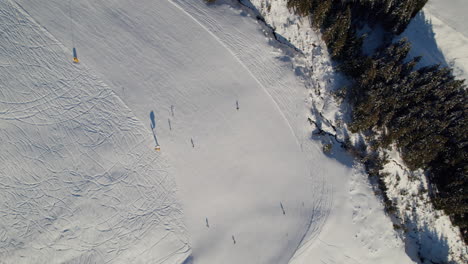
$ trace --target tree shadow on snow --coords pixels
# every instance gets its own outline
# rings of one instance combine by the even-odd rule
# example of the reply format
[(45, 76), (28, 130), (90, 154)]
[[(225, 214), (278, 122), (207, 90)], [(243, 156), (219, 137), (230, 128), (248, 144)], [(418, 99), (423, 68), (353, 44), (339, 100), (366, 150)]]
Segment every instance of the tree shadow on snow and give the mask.
[(423, 56), (421, 60), (416, 67), (416, 68), (430, 65), (439, 64), (444, 67), (448, 67), (449, 66), (444, 55), (438, 46), (436, 41), (432, 23), (425, 15), (424, 12), (419, 12), (412, 20), (405, 31), (396, 39), (398, 40), (406, 37), (412, 45), (408, 58), (419, 56)]
[(181, 264), (194, 264), (194, 262), (193, 255), (192, 257), (191, 255), (187, 257)]
[[(407, 227), (411, 227), (409, 231), (404, 234), (406, 243), (406, 252), (411, 259), (419, 264), (450, 264), (456, 262), (449, 262), (450, 248), (446, 238), (438, 234), (430, 227), (426, 224), (419, 228), (417, 224), (422, 220), (414, 219), (408, 219)], [(423, 56), (416, 68), (437, 64), (443, 67), (450, 67), (444, 55), (438, 46), (432, 24), (426, 17), (424, 12), (419, 12), (407, 29), (403, 34), (394, 39), (396, 40), (406, 37), (412, 44), (412, 48), (408, 56), (408, 60), (416, 56)], [(333, 146), (330, 152), (324, 154), (346, 166), (352, 166), (354, 159), (346, 150), (346, 144), (339, 138), (348, 138), (347, 130), (335, 129), (332, 123), (322, 116), (321, 111), (314, 106), (311, 110), (312, 118), (314, 121), (312, 125), (315, 129), (312, 134), (311, 139), (320, 141), (323, 146), (329, 144)], [(353, 145), (360, 150), (365, 150), (365, 142), (361, 135)], [(339, 107), (342, 113), (350, 113), (350, 106), (344, 101)], [(333, 81), (330, 87), (337, 84), (340, 80)], [(342, 137), (338, 138), (334, 135), (342, 133)], [(343, 119), (350, 118), (350, 116), (344, 116)], [(332, 63), (333, 68), (336, 68), (336, 64)], [(331, 92), (335, 89), (326, 89)]]
[[(348, 138), (349, 136), (347, 130), (336, 129), (334, 125), (322, 115), (320, 111), (313, 105), (310, 114), (312, 118), (309, 121), (313, 129), (310, 138), (311, 140), (320, 142), (322, 146), (331, 145), (330, 151), (324, 151), (324, 155), (325, 155), (329, 158), (334, 159), (340, 163), (350, 168), (351, 168), (356, 161), (356, 157), (355, 157), (346, 149), (347, 147), (343, 139), (341, 138)], [(361, 135), (358, 135), (358, 141), (359, 142), (355, 143), (355, 147), (360, 147), (364, 145), (364, 141)], [(342, 133), (342, 135), (338, 137), (338, 132)]]
[[(413, 243), (406, 243), (406, 252), (412, 259), (414, 261), (421, 264), (455, 264), (455, 262), (449, 262), (448, 260), (450, 249), (446, 239), (438, 234), (426, 224), (423, 226), (418, 228), (413, 224), (409, 224), (413, 226), (406, 234), (406, 239), (411, 241)], [(414, 223), (416, 221), (412, 220), (410, 221)]]

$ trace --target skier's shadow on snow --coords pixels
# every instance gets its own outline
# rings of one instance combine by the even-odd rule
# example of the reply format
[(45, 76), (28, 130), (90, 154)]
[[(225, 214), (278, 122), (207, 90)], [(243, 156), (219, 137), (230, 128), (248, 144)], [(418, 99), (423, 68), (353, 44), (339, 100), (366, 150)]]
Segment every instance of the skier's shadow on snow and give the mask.
[(154, 129), (156, 125), (155, 118), (155, 116), (154, 111), (151, 111), (150, 114), (151, 125), (151, 129)]
[(155, 116), (154, 111), (151, 111), (150, 114), (150, 119), (151, 123), (150, 123), (153, 134), (153, 135), (155, 142), (156, 146), (159, 146), (158, 140), (157, 139), (156, 134), (154, 130), (156, 126)]

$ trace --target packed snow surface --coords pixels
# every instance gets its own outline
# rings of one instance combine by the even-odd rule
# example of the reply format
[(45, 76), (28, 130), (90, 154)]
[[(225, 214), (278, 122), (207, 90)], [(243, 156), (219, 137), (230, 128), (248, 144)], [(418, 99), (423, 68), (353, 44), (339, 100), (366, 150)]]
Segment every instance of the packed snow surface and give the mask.
[(447, 1), (441, 0), (429, 0), (424, 9), (430, 11), (433, 15), (437, 17), (450, 27), (462, 34), (466, 37), (468, 37), (468, 29), (467, 25), (468, 21), (468, 16), (466, 15), (468, 11), (468, 3), (464, 0), (451, 0)]
[[(306, 123), (311, 102), (302, 80), (303, 69), (293, 67), (291, 50), (273, 40), (271, 34), (246, 12), (228, 5), (206, 6), (203, 1), (104, 0), (100, 1), (50, 1), (1, 0), (0, 77), (0, 141), (3, 149), (0, 159), (0, 238), (0, 259), (9, 263), (291, 263), (411, 263), (360, 167), (335, 145), (331, 156), (323, 155), (320, 141), (311, 139), (312, 128)], [(72, 47), (77, 47), (80, 64), (72, 64)], [(154, 150), (156, 143), (162, 147), (160, 153)]]
[(147, 130), (110, 88), (85, 66), (72, 64), (67, 49), (40, 26), (18, 6), (8, 1), (1, 1), (0, 16), (0, 134), (0, 263), (7, 263), (159, 263), (166, 261), (180, 262), (187, 257), (189, 250), (181, 209), (175, 195), (175, 182), (166, 157), (155, 154), (150, 147), (152, 140)]

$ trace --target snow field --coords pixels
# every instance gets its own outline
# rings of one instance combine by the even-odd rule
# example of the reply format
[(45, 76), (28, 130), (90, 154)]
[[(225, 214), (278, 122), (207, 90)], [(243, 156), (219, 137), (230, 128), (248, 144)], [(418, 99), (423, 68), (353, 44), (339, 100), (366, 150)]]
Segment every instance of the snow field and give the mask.
[(72, 64), (67, 49), (40, 26), (20, 7), (9, 1), (1, 1), (0, 18), (0, 68), (0, 145), (2, 149), (0, 157), (0, 258), (2, 263), (158, 263), (167, 262), (180, 263), (188, 256), (189, 248), (180, 205), (175, 197), (176, 188), (171, 169), (165, 157), (156, 155), (147, 146), (153, 141), (141, 124), (110, 88), (83, 65)]
[[(225, 45), (179, 7), (168, 1), (140, 1), (136, 3), (125, 1), (101, 1), (97, 3), (75, 1), (71, 3), (75, 42), (82, 65), (94, 69), (99, 77), (112, 88), (143, 123), (147, 122), (146, 132), (150, 136), (150, 114), (153, 110), (157, 121), (155, 130), (163, 155), (167, 155), (176, 179), (192, 246), (192, 258), (195, 263), (287, 263), (303, 239), (308, 227), (313, 226), (318, 232), (329, 207), (327, 188), (323, 182), (329, 162), (324, 158), (312, 169), (301, 148), (301, 142), (295, 135), (288, 121), (262, 86)], [(62, 43), (70, 43), (69, 29), (63, 25), (69, 24), (68, 3), (53, 1), (39, 4), (27, 1), (17, 1)], [(152, 150), (153, 142), (146, 146)], [(241, 109), (236, 109), (237, 100)], [(286, 211), (283, 215), (281, 203)]]

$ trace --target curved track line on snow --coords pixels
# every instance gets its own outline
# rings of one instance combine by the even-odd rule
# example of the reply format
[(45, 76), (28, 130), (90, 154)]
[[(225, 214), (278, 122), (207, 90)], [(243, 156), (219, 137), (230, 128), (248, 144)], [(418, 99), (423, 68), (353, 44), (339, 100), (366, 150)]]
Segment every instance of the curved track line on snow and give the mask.
[(294, 131), (294, 130), (284, 114), (276, 102), (271, 95), (260, 81), (256, 77), (244, 63), (236, 56), (234, 52), (233, 52), (212, 32), (190, 14), (177, 4), (170, 0), (166, 0), (169, 2), (189, 17), (194, 21), (210, 35), (231, 54), (231, 55), (247, 72), (263, 90), (267, 95), (274, 105), (276, 109), (280, 114), (283, 119), (288, 126), (295, 139), (297, 145), (300, 150), (300, 143), (298, 138)]
[[(322, 186), (318, 187), (323, 195), (319, 198), (320, 201), (311, 214), (307, 224), (307, 227), (297, 246), (292, 253), (290, 258), (289, 263), (303, 253), (304, 251), (315, 243), (310, 243), (313, 238), (318, 236), (326, 224), (331, 211), (331, 209), (333, 202), (333, 186), (325, 187), (326, 182), (322, 182)], [(206, 26), (189, 13), (178, 4), (171, 0), (167, 0), (193, 20), (215, 39), (218, 43), (222, 45), (248, 73), (263, 90), (273, 103), (288, 126), (294, 137), (299, 148), (302, 149), (302, 145), (294, 129), (281, 108), (271, 94), (260, 81), (237, 55), (233, 50), (225, 44), (222, 39), (215, 34)], [(189, 4), (192, 7), (199, 11), (204, 13), (203, 11)], [(316, 223), (316, 227), (310, 230), (314, 223)], [(314, 214), (318, 211), (320, 211), (318, 215)], [(312, 171), (311, 166), (308, 171)], [(205, 13), (207, 17), (210, 15)], [(320, 206), (324, 206), (324, 208), (320, 208)], [(325, 200), (323, 196), (327, 197)], [(316, 189), (312, 190), (316, 192)]]
[[(88, 77), (99, 85), (96, 86), (100, 89), (100, 93), (96, 94), (89, 94), (89, 96), (95, 96), (88, 101), (98, 99), (107, 100), (107, 97), (111, 97), (117, 101), (128, 110), (129, 115), (132, 119), (136, 119), (136, 126), (142, 128), (143, 126), (141, 122), (133, 115), (130, 109), (113, 90), (102, 81), (94, 75), (93, 71), (88, 68), (84, 65), (80, 64), (75, 66), (81, 69), (81, 72), (89, 73)], [(33, 28), (39, 32), (45, 35), (43, 41), (51, 40), (52, 44), (43, 45), (44, 47), (53, 46), (58, 46), (57, 52), (63, 51), (64, 55), (70, 51), (59, 41), (43, 26), (32, 17), (20, 4), (10, 0), (7, 0), (9, 5), (28, 20), (30, 21), (29, 27)], [(164, 211), (168, 208), (172, 206), (173, 202), (169, 204), (165, 204), (168, 197), (171, 191), (167, 190), (165, 185), (163, 185), (166, 181), (167, 175), (158, 181), (158, 185), (165, 191), (164, 196), (164, 202), (160, 202), (163, 207), (154, 207), (146, 214), (153, 215), (155, 221), (166, 222), (170, 222), (175, 219), (167, 220), (163, 219), (169, 215), (159, 213), (158, 210)], [(128, 171), (122, 175), (120, 179), (111, 183), (100, 183), (99, 180), (95, 181), (88, 179), (85, 180), (101, 186), (110, 186), (114, 184), (119, 183), (131, 172), (135, 172), (137, 167), (142, 159), (147, 159), (147, 155), (143, 154), (136, 157), (136, 164), (131, 164), (131, 169), (125, 168)], [(166, 260), (177, 254), (186, 254), (190, 249), (190, 245), (180, 238), (181, 234), (170, 230), (161, 240), (166, 238), (169, 234), (176, 235), (183, 245), (179, 248), (165, 256)], [(139, 140), (136, 144), (132, 144), (129, 149), (126, 150), (126, 154), (131, 155), (137, 147), (141, 147), (145, 140)], [(117, 165), (124, 165), (125, 162), (121, 162), (120, 158), (115, 160), (117, 161), (110, 167), (101, 174), (103, 175), (107, 174)], [(59, 123), (75, 120), (77, 116), (65, 117), (65, 119), (60, 122), (48, 123), (43, 125), (56, 125)], [(89, 148), (90, 147), (96, 147), (97, 145), (84, 145), (74, 140), (71, 145)], [(28, 106), (29, 108), (14, 111), (19, 112), (27, 110), (33, 110), (39, 106)], [(106, 140), (114, 135), (111, 133), (99, 141), (98, 146), (102, 143), (101, 140)], [(158, 160), (160, 156), (152, 157), (149, 163), (155, 163), (154, 161)], [(59, 197), (51, 196), (65, 205), (67, 204)], [(24, 117), (17, 117), (11, 119), (20, 122), (25, 122), (20, 119)], [(37, 127), (39, 126), (36, 121), (32, 121), (31, 125)], [(46, 102), (39, 104), (50, 104), (54, 102), (48, 99)], [(86, 110), (80, 116), (88, 113), (94, 106)], [(48, 142), (42, 137), (42, 133), (39, 133), (42, 142)], [(53, 151), (49, 146), (45, 146), (49, 149), (43, 151), (49, 152)], [(68, 93), (68, 90), (64, 93), (56, 96), (60, 99), (62, 95)], [(46, 228), (42, 228), (52, 236), (53, 234)], [(100, 245), (107, 242), (109, 239), (94, 245)], [(106, 167), (97, 162), (100, 168), (104, 169)], [(31, 101), (27, 102), (18, 103), (23, 105), (31, 103)], [(47, 165), (45, 161), (38, 159), (36, 160)], [(101, 97), (102, 93), (107, 93), (107, 96)], [(98, 120), (93, 111), (94, 120)], [(71, 144), (67, 144), (63, 146), (65, 149)], [(29, 227), (25, 230), (25, 234), (29, 232)], [(160, 169), (162, 168), (154, 168), (163, 172), (166, 172)], [(53, 174), (58, 172), (50, 170)], [(34, 183), (34, 187), (40, 183)], [(135, 217), (142, 216), (137, 214), (136, 213)], [(139, 189), (138, 183), (135, 188)], [(140, 193), (144, 196), (143, 192), (139, 190)], [(137, 176), (141, 176), (137, 171)], [(40, 112), (44, 111), (42, 110), (36, 110)], [(146, 153), (152, 153), (150, 150)], [(64, 130), (61, 126), (59, 129)], [(44, 99), (42, 98), (36, 99), (38, 100)], [(49, 181), (47, 179), (42, 181)], [(123, 250), (121, 247), (119, 251)], [(141, 208), (135, 208), (139, 210)], [(71, 209), (67, 206), (70, 211)], [(68, 221), (68, 219), (63, 220)]]
[[(36, 20), (32, 16), (21, 4), (12, 0), (8, 0), (9, 3), (14, 6), (36, 25), (38, 29), (48, 36), (52, 41), (53, 39), (55, 45), (61, 48), (66, 55), (71, 51), (51, 33), (47, 28), (43, 26)], [(81, 68), (87, 72), (94, 74), (92, 77), (99, 80), (103, 87), (108, 87), (105, 89), (118, 99), (120, 103), (124, 105), (133, 114), (132, 110), (118, 95), (112, 88), (103, 81), (97, 77), (97, 76), (90, 68), (86, 66), (86, 63), (81, 62), (75, 66)], [(132, 116), (140, 122), (144, 123), (135, 115)], [(81, 76), (76, 76), (77, 78)]]
[[(195, 19), (195, 17), (188, 13), (189, 24), (193, 20), (198, 23), (200, 27), (200, 33), (207, 32), (215, 38), (209, 41), (215, 40), (222, 45), (221, 50), (223, 49), (222, 47), (231, 54), (227, 54), (227, 58), (234, 55), (233, 61), (237, 61), (243, 68), (245, 70), (251, 75), (253, 83), (257, 82), (257, 84), (260, 84), (266, 93), (277, 107), (278, 107), (280, 111), (280, 115), (284, 118), (292, 131), (298, 145), (298, 135), (302, 136), (301, 130), (297, 131), (298, 126), (297, 124), (292, 127), (292, 123), (289, 121), (297, 119), (287, 119), (286, 117), (292, 118), (288, 115), (289, 111), (285, 110), (282, 105), (283, 101), (281, 95), (279, 98), (275, 97), (275, 93), (270, 93), (272, 89), (271, 88), (269, 93), (267, 90), (269, 86), (268, 83), (262, 82), (261, 76), (260, 79), (254, 76), (253, 75), (255, 71), (250, 71), (247, 67), (246, 60), (241, 60), (242, 56), (237, 55), (239, 54), (234, 54), (234, 50), (232, 46), (231, 48), (228, 43), (225, 39), (219, 38), (212, 30), (208, 30), (210, 26), (206, 27), (200, 23), (200, 20)], [(321, 224), (316, 222), (322, 222), (321, 218), (326, 217), (328, 211), (326, 209), (330, 207), (328, 203), (331, 196), (325, 192), (330, 191), (327, 187), (326, 191), (322, 191), (319, 183), (316, 188), (311, 183), (311, 190), (307, 190), (308, 195), (315, 193), (319, 195), (318, 199), (313, 200), (314, 207), (311, 214), (309, 218), (304, 217), (305, 221), (309, 223), (309, 228), (312, 224), (312, 231), (307, 230), (301, 240), (302, 242), (304, 239), (304, 237), (309, 238), (312, 236), (308, 233), (311, 233), (313, 237), (315, 233), (317, 235), (317, 230), (321, 230), (320, 225)], [(281, 117), (274, 114), (274, 107), (269, 106), (271, 112), (275, 118), (278, 118), (279, 125), (283, 126), (282, 122)], [(175, 8), (175, 12), (180, 12), (176, 10), (178, 10), (182, 7), (174, 3), (167, 3)], [(289, 140), (294, 140), (289, 137), (288, 131), (285, 131), (285, 134), (282, 135)], [(181, 13), (181, 18), (187, 15), (187, 12), (182, 8), (182, 10), (185, 14)], [(318, 147), (315, 145), (307, 146), (307, 150), (314, 149), (311, 147)], [(311, 166), (304, 167), (306, 171), (311, 171)], [(295, 148), (293, 141), (289, 141), (292, 148)], [(262, 90), (253, 89), (262, 95)], [(323, 178), (317, 177), (320, 182), (324, 182)], [(270, 103), (269, 99), (265, 98), (265, 103)], [(295, 253), (294, 252), (294, 248), (291, 248), (291, 252)], [(319, 213), (314, 216), (314, 212)], [(216, 41), (212, 44), (216, 45)], [(282, 127), (282, 129), (286, 129), (286, 127)], [(321, 212), (323, 208), (325, 211)], [(194, 28), (197, 28), (196, 24)], [(247, 41), (243, 42), (247, 44)], [(252, 69), (251, 65), (249, 69)], [(319, 173), (323, 171), (322, 169)], [(305, 178), (309, 177), (307, 175)], [(318, 176), (321, 174), (317, 174)], [(296, 128), (296, 130), (293, 129)]]

